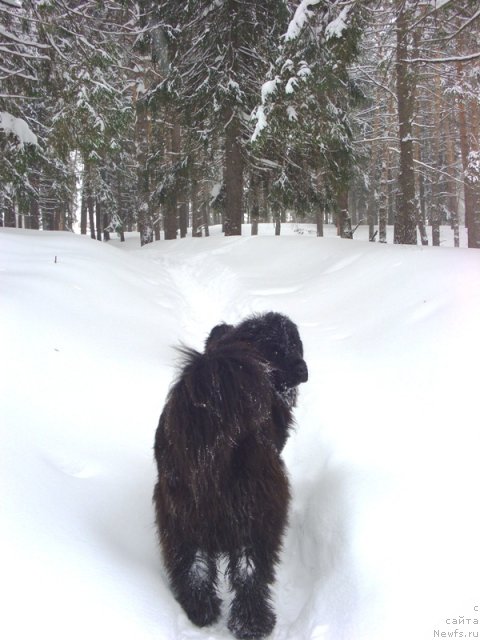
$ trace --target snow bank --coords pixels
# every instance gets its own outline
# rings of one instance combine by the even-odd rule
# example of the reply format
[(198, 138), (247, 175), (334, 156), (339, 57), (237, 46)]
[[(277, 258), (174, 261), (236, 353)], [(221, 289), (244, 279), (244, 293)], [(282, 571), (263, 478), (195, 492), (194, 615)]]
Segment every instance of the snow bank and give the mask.
[(480, 602), (479, 520), (476, 505), (480, 478), (477, 404), (480, 306), (480, 254), (474, 250), (389, 246), (304, 236), (189, 239), (156, 243), (142, 248), (100, 243), (68, 233), (31, 232), (1, 229), (0, 236), (2, 398), (0, 405), (0, 544), (3, 582), (1, 638), (98, 639), (225, 640), (230, 637), (223, 620), (209, 630), (193, 628), (170, 594), (157, 550), (150, 497), (154, 481), (152, 450), (154, 430), (173, 373), (174, 345), (180, 340), (199, 348), (212, 325), (221, 320), (235, 322), (251, 312), (273, 309), (289, 314), (300, 326), (311, 376), (301, 390), (296, 430), (284, 451), (295, 497), (275, 592), (278, 621), (273, 640), (426, 640), (458, 628), (462, 633), (477, 632)]

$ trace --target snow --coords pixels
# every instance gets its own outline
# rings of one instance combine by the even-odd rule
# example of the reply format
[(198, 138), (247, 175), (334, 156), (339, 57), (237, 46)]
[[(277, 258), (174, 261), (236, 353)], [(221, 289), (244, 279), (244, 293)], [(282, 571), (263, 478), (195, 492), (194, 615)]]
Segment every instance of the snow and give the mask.
[(254, 131), (251, 137), (251, 141), (255, 142), (258, 137), (267, 125), (267, 118), (265, 110), (265, 105), (275, 91), (280, 81), (279, 76), (275, 76), (275, 78), (264, 83), (261, 89), (261, 104), (257, 106), (252, 115), (252, 120), (256, 120)]
[(0, 112), (0, 130), (4, 130), (8, 134), (14, 134), (18, 140), (18, 144), (19, 148), (23, 148), (25, 144), (37, 145), (38, 141), (37, 136), (32, 131), (26, 121), (22, 118), (18, 118), (7, 112)]
[(262, 104), (265, 104), (271, 95), (275, 92), (280, 80), (279, 76), (275, 76), (275, 78), (264, 83), (263, 84), (261, 90), (261, 94)]
[(214, 183), (210, 191), (210, 194), (211, 200), (215, 200), (219, 195), (221, 191), (222, 183), (220, 182), (216, 182), (218, 183)]
[(178, 341), (200, 348), (210, 328), (219, 321), (236, 322), (255, 311), (275, 310), (289, 314), (299, 324), (311, 377), (300, 389), (296, 429), (284, 450), (293, 492), (290, 520), (274, 595), (278, 619), (273, 640), (424, 640), (455, 632), (478, 632), (480, 580), (478, 493), (480, 482), (478, 422), (478, 379), (480, 308), (480, 252), (465, 249), (395, 246), (312, 236), (309, 232), (280, 236), (190, 238), (138, 247), (138, 238), (104, 244), (74, 234), (0, 229), (1, 400), (0, 405), (0, 543), (3, 584), (0, 636), (9, 640), (42, 639), (228, 640), (225, 617), (212, 628), (198, 629), (189, 622), (169, 591), (156, 540), (151, 498), (154, 481), (153, 436), (174, 369)]
[(435, 9), (439, 9), (445, 5), (451, 2), (451, 0), (430, 0), (429, 4), (431, 4)]
[(325, 30), (325, 33), (327, 40), (331, 38), (340, 38), (347, 27), (347, 21), (351, 6), (345, 6), (337, 17), (328, 24)]
[(475, 150), (471, 150), (468, 155), (468, 159), (467, 178), (471, 184), (478, 183), (480, 179), (480, 152)]
[(287, 29), (287, 31), (284, 37), (286, 41), (292, 40), (298, 37), (304, 26), (310, 17), (310, 7), (319, 4), (320, 0), (301, 0)]
[(298, 81), (296, 77), (290, 77), (285, 86), (285, 92), (286, 94), (290, 94), (294, 93), (296, 85), (298, 84)]
[(251, 137), (251, 141), (255, 142), (263, 130), (267, 125), (267, 119), (265, 113), (264, 107), (260, 104), (255, 110), (252, 119), (256, 120), (254, 131)]
[(296, 110), (293, 106), (289, 105), (286, 110), (288, 118), (290, 121), (294, 121), (298, 120), (298, 116)]

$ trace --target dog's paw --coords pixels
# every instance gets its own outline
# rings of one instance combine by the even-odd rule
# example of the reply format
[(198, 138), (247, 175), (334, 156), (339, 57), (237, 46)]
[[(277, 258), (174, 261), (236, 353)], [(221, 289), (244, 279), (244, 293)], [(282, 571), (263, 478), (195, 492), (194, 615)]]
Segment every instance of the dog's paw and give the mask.
[(221, 612), (221, 600), (216, 594), (203, 592), (191, 593), (191, 598), (183, 598), (180, 603), (191, 622), (197, 626), (201, 627), (210, 626), (218, 620)]
[(259, 640), (268, 636), (272, 632), (276, 622), (276, 616), (269, 604), (261, 599), (256, 601), (247, 601), (237, 598), (233, 601), (228, 622), (228, 628), (233, 635), (240, 640)]

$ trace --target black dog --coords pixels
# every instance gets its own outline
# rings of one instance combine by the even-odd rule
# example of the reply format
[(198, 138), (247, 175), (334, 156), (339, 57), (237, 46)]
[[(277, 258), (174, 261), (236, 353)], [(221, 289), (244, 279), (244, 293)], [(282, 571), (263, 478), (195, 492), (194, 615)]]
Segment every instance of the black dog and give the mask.
[(155, 454), (158, 470), (158, 479), (154, 493), (157, 526), (165, 562), (174, 595), (193, 623), (202, 626), (215, 622), (220, 614), (220, 599), (217, 594), (217, 558), (223, 554), (228, 557), (228, 577), (235, 594), (230, 610), (228, 628), (238, 638), (262, 638), (271, 632), (275, 624), (275, 616), (270, 603), (270, 590), (286, 524), (289, 499), (289, 483), (281, 456), (293, 420), (292, 411), (296, 401), (297, 386), (308, 379), (307, 366), (303, 358), (303, 347), (296, 325), (284, 315), (271, 312), (249, 318), (236, 326), (221, 324), (213, 328), (206, 342), (204, 354), (183, 347), (184, 364), (178, 379), (171, 389), (161, 416), (155, 439)]

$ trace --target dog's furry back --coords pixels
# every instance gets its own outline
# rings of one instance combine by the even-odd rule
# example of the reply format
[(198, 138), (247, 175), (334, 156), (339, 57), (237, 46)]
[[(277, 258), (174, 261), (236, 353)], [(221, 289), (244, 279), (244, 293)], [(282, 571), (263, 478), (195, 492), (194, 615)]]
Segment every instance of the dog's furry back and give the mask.
[[(289, 408), (284, 406), (273, 386), (269, 365), (252, 346), (244, 342), (219, 342), (202, 353), (183, 347), (183, 366), (176, 382), (172, 388), (161, 416), (155, 439), (155, 454), (159, 470), (159, 478), (155, 491), (157, 522), (163, 544), (168, 546), (170, 532), (182, 531), (185, 542), (214, 553), (233, 551), (258, 532), (275, 530), (275, 522), (282, 531), (285, 522), (289, 496), (288, 482), (279, 452), (286, 436), (278, 437), (278, 414), (284, 412), (284, 429), (288, 429), (291, 413)], [(250, 530), (255, 525), (255, 534)]]

